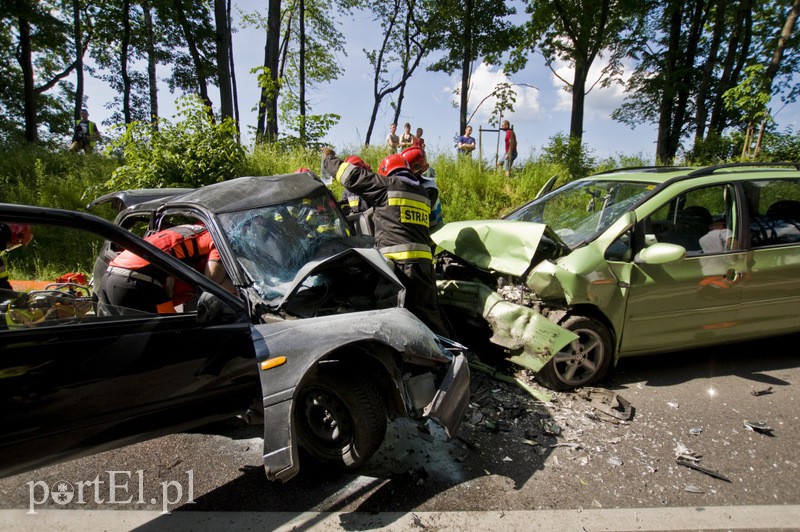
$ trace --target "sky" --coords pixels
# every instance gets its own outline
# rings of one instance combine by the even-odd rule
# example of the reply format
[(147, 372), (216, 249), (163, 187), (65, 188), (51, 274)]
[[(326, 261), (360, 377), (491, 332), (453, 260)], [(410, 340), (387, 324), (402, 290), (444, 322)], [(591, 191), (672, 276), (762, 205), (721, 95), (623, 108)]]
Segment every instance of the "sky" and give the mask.
[[(571, 95), (563, 89), (563, 84), (544, 63), (540, 55), (531, 55), (526, 68), (509, 79), (501, 71), (501, 67), (482, 64), (474, 65), (468, 115), (502, 81), (518, 84), (515, 110), (504, 117), (510, 121), (516, 133), (520, 160), (538, 156), (554, 135), (568, 133), (571, 113)], [(379, 26), (367, 18), (356, 16), (342, 17), (341, 28), (347, 41), (347, 55), (336, 58), (345, 74), (338, 80), (318, 87), (308, 95), (311, 114), (335, 113), (343, 117), (329, 132), (324, 140), (341, 153), (357, 151), (365, 138), (373, 105), (371, 68), (362, 49), (377, 49), (382, 35)], [(404, 123), (409, 122), (413, 131), (422, 126), (429, 155), (455, 152), (454, 137), (459, 134), (458, 95), (453, 91), (461, 84), (458, 76), (424, 70), (434, 59), (426, 59), (408, 82), (398, 125), (398, 134), (402, 133)], [(639, 156), (653, 163), (657, 130), (655, 125), (647, 124), (633, 129), (610, 118), (611, 113), (622, 104), (625, 96), (620, 85), (607, 88), (595, 87), (585, 98), (584, 141), (594, 157)], [(265, 35), (262, 30), (244, 27), (240, 20), (239, 9), (254, 9), (252, 0), (234, 0), (234, 50), (240, 114), (243, 131), (252, 130), (256, 123), (255, 106), (259, 97), (256, 76), (249, 71), (263, 64)], [(488, 132), (479, 135), (479, 129), (496, 129), (488, 120), (494, 104), (492, 97), (482, 104), (470, 123), (485, 159), (492, 160), (498, 148), (498, 132)], [(91, 119), (100, 125), (112, 114), (102, 106), (115, 95), (102, 81), (88, 79), (86, 92)], [(394, 112), (386, 98), (381, 107), (370, 141), (372, 145), (384, 143)], [(776, 116), (779, 131), (800, 130), (800, 105), (785, 106)], [(175, 111), (174, 101), (178, 95), (170, 93), (163, 82), (159, 91), (159, 109), (162, 116), (172, 118)], [(553, 66), (561, 77), (570, 80), (572, 76), (568, 63), (557, 63)], [(595, 61), (587, 86), (596, 81), (601, 65)], [(212, 86), (210, 98), (218, 100), (218, 90)], [(772, 108), (779, 109), (782, 104), (773, 99)], [(168, 73), (160, 66), (160, 77), (166, 77)], [(266, 2), (259, 2), (257, 7), (265, 11)], [(501, 139), (498, 150), (504, 151)], [(252, 134), (244, 137), (251, 142)]]

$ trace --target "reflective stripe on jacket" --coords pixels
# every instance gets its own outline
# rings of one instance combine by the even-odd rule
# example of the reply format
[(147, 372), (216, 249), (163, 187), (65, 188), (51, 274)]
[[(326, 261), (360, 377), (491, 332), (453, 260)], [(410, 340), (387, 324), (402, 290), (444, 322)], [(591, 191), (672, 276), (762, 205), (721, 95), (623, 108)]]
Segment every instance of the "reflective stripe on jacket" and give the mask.
[(406, 170), (397, 171), (390, 176), (382, 176), (363, 168), (343, 162), (337, 158), (330, 156), (325, 161), (326, 169), (349, 191), (362, 197), (374, 208), (375, 239), (377, 248), (389, 259), (399, 261), (433, 260), (429, 244), (430, 203), (425, 189), (418, 178)]

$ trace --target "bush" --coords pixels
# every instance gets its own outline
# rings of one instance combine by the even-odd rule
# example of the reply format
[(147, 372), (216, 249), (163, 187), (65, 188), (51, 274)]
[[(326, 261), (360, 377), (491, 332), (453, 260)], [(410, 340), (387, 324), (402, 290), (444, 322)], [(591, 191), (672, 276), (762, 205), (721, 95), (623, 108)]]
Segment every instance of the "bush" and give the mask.
[(542, 148), (543, 153), (541, 159), (545, 163), (558, 164), (566, 166), (572, 179), (576, 179), (584, 177), (590, 174), (592, 170), (597, 164), (595, 159), (591, 156), (591, 152), (586, 145), (581, 143), (579, 139), (562, 134), (558, 134), (550, 138), (550, 144)]
[(128, 125), (123, 134), (113, 142), (113, 148), (122, 152), (125, 163), (117, 169), (105, 186), (110, 190), (168, 187), (197, 187), (241, 176), (245, 167), (246, 151), (237, 141), (237, 130), (233, 119), (214, 120), (209, 110), (197, 96), (189, 96), (180, 98), (178, 108), (181, 121), (174, 125), (164, 119), (159, 119), (157, 125), (137, 122)]

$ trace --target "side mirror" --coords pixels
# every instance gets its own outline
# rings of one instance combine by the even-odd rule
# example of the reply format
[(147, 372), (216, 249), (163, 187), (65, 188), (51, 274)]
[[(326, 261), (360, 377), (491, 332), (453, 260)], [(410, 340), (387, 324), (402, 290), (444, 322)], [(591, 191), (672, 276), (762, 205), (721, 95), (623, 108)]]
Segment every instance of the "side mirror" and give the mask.
[(197, 323), (204, 324), (227, 321), (231, 318), (236, 316), (236, 311), (213, 294), (208, 292), (203, 292), (198, 299), (197, 306)]
[(655, 243), (641, 250), (634, 259), (635, 264), (641, 264), (660, 265), (678, 262), (683, 260), (686, 255), (686, 249), (679, 245), (667, 243)]

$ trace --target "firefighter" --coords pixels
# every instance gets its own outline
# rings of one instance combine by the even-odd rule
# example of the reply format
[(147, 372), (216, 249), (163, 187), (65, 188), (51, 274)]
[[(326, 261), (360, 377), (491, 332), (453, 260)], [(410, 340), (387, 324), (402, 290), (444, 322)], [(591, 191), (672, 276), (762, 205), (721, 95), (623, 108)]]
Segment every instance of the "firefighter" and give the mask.
[[(348, 214), (355, 214), (364, 212), (370, 207), (364, 199), (345, 188), (342, 194), (341, 201), (343, 205), (350, 209), (345, 211)], [(350, 156), (345, 159), (345, 162), (365, 169), (371, 171), (371, 166), (357, 156)]]
[(420, 179), (411, 172), (406, 161), (401, 154), (391, 154), (382, 160), (377, 174), (356, 164), (344, 162), (337, 157), (332, 149), (326, 147), (322, 150), (324, 167), (347, 189), (365, 199), (374, 208), (375, 244), (386, 258), (394, 263), (396, 272), (406, 289), (406, 307), (439, 335), (448, 336), (440, 314), (430, 245), (429, 221), (430, 215), (430, 202)]
[(427, 193), (431, 207), (430, 228), (432, 232), (443, 224), (442, 208), (439, 191), (438, 187), (435, 180), (436, 176), (434, 169), (429, 166), (424, 150), (414, 146), (404, 150), (401, 154), (407, 162), (412, 173), (420, 178), (421, 182)]
[[(101, 302), (112, 307), (109, 311), (113, 312), (115, 308), (135, 309), (151, 313), (167, 314), (176, 312), (175, 306), (185, 302), (194, 294), (190, 287), (183, 287), (173, 278), (169, 277), (159, 268), (154, 266), (131, 251), (125, 250), (111, 261), (103, 277), (98, 296)], [(198, 224), (191, 225), (187, 224), (173, 227), (155, 233), (145, 238), (150, 243), (199, 271), (231, 292), (235, 293), (234, 287), (228, 278), (210, 233), (205, 226)]]
[[(32, 239), (33, 235), (30, 226), (23, 224), (8, 224), (0, 222), (0, 252), (4, 252), (20, 246), (27, 246)], [(1, 256), (0, 258), (0, 289), (13, 290), (8, 278), (8, 273)]]

